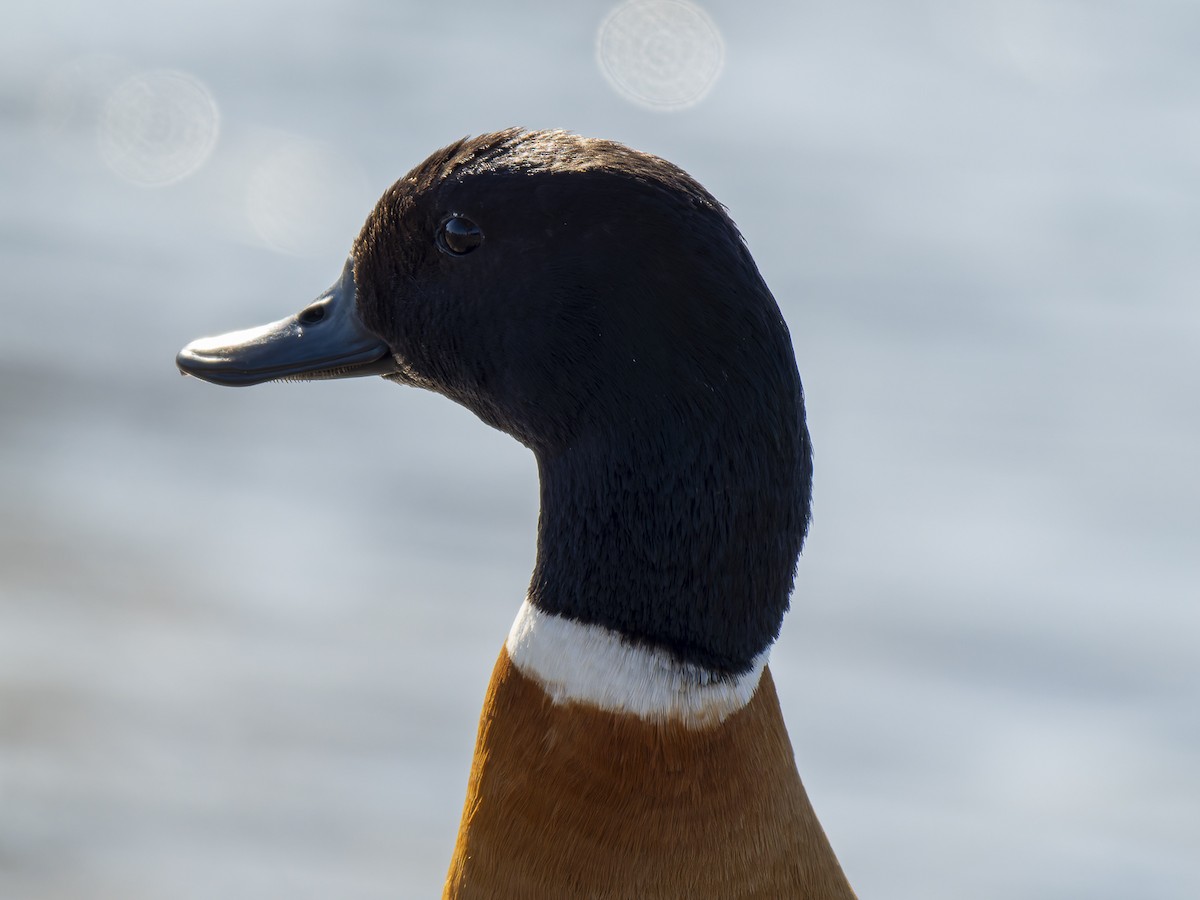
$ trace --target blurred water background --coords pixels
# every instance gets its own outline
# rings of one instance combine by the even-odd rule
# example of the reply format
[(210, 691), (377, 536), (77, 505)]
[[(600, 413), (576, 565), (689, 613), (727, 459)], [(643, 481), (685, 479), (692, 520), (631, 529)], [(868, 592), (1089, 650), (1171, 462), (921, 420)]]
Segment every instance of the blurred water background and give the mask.
[(1196, 447), (1200, 431), (1200, 4), (1170, 0), (706, 2), (706, 16), (673, 1), (619, 20), (611, 3), (198, 0), (17, 1), (0, 31), (0, 898), (15, 900), (436, 897), (457, 827), (482, 693), (532, 566), (537, 483), (531, 455), (445, 400), (371, 379), (226, 391), (177, 376), (172, 356), (190, 338), (290, 315), (336, 278), (351, 240), (380, 192), (434, 149), (462, 136), (520, 123), (614, 138), (682, 164), (729, 206), (792, 327), (817, 449), (816, 517), (773, 666), (804, 779), (852, 881), (864, 898), (1197, 898), (1200, 894), (1200, 487)]

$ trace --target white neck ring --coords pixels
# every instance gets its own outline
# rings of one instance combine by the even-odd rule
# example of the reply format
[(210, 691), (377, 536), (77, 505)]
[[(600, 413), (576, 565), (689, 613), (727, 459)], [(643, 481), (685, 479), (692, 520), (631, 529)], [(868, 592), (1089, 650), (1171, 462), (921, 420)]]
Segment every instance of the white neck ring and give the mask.
[(579, 703), (618, 713), (629, 713), (650, 721), (677, 721), (692, 729), (715, 726), (751, 701), (769, 657), (770, 646), (756, 656), (748, 673), (732, 677), (677, 659), (664, 649), (636, 645), (616, 631), (597, 625), (579, 623), (538, 609), (527, 600), (521, 606), (506, 643), (507, 654), (522, 673), (538, 682), (555, 704)]

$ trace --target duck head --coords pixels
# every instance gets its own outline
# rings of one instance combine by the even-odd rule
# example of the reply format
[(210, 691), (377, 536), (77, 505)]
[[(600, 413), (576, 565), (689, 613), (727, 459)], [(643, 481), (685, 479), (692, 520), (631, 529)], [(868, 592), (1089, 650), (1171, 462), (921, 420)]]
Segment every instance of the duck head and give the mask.
[(679, 660), (723, 673), (744, 673), (775, 639), (788, 604), (794, 569), (808, 523), (812, 463), (802, 393), (788, 330), (738, 231), (720, 204), (683, 170), (661, 159), (609, 142), (563, 133), (508, 130), (454, 143), (433, 155), (388, 189), (361, 228), (339, 282), (298, 314), (270, 325), (192, 342), (176, 358), (183, 373), (220, 384), (243, 385), (272, 380), (375, 375), (442, 393), (533, 449), (541, 481), (538, 554), (528, 600), (544, 611), (617, 630), (631, 641), (665, 649)]

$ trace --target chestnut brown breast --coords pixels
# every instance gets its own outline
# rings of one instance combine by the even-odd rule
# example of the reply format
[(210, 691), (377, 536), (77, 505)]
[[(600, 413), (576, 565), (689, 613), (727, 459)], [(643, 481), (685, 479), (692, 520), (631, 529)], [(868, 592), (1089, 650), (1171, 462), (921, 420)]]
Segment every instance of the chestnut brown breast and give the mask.
[(675, 721), (654, 722), (577, 703), (555, 704), (539, 685), (516, 668), (502, 649), (485, 700), (460, 830), (443, 898), (589, 898), (655, 900), (670, 898), (805, 898), (819, 900), (854, 897), (809, 802), (797, 772), (769, 667), (749, 704), (714, 727), (693, 730)]

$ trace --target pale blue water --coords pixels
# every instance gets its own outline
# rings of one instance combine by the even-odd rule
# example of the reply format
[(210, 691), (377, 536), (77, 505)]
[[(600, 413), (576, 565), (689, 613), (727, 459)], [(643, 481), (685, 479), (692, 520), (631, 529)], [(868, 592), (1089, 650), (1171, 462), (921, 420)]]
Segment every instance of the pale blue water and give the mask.
[[(190, 338), (291, 314), (331, 282), (376, 195), (433, 149), (462, 135), (518, 123), (616, 138), (684, 165), (730, 207), (792, 326), (817, 448), (816, 518), (791, 615), (772, 661), (804, 779), (850, 877), (863, 898), (1194, 898), (1200, 895), (1200, 483), (1195, 464), (1200, 426), (1200, 6), (1184, 3), (814, 2), (753, 11), (729, 1), (705, 6), (725, 39), (724, 73), (700, 106), (667, 114), (632, 107), (605, 83), (592, 49), (609, 4), (115, 3), (44, 2), (7, 9), (0, 41), (0, 898), (368, 898), (437, 896), (454, 837), (484, 684), (527, 583), (536, 510), (535, 468), (527, 452), (443, 400), (373, 380), (224, 391), (176, 376), (172, 356)], [(221, 113), (219, 136), (208, 162), (175, 186), (142, 189), (115, 176), (98, 154), (95, 113), (124, 75), (168, 68), (205, 84)]]

